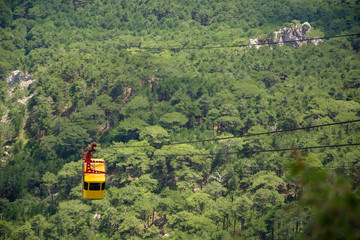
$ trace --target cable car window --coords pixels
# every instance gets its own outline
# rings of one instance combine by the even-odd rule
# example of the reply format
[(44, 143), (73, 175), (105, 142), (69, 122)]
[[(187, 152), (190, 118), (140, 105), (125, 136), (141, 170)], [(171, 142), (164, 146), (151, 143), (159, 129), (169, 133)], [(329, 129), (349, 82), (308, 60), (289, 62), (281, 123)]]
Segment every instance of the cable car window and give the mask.
[(105, 182), (101, 184), (101, 189), (104, 190), (105, 190)]
[(100, 183), (90, 183), (89, 191), (90, 190), (100, 190)]
[(84, 182), (83, 187), (84, 185), (84, 190), (88, 190), (88, 182)]

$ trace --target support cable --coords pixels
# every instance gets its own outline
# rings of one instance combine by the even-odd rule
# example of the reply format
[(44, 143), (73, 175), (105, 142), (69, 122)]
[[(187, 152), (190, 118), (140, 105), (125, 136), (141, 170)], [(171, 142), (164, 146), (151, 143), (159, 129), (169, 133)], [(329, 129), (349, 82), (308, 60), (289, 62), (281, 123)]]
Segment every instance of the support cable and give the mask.
[[(178, 142), (166, 143), (162, 144), (163, 146), (176, 145), (185, 144), (189, 144), (203, 142), (215, 141), (233, 139), (238, 138), (242, 138), (256, 136), (272, 134), (279, 134), (287, 132), (305, 130), (316, 128), (338, 125), (360, 122), (360, 118), (356, 120), (352, 120), (341, 122), (331, 123), (327, 124), (315, 125), (306, 127), (302, 127), (289, 129), (272, 131), (267, 132), (255, 133), (244, 134), (240, 136), (223, 137), (207, 139), (198, 140), (182, 142)], [(138, 146), (133, 145), (129, 146), (123, 146), (118, 148), (133, 148), (150, 147), (148, 146), (142, 145)]]
[[(279, 149), (272, 149), (252, 150), (254, 151), (249, 150), (244, 153), (252, 155), (251, 154), (267, 152), (277, 152), (290, 151), (303, 150), (316, 149), (331, 148), (352, 147), (356, 146), (360, 146), (360, 143), (351, 143), (347, 144), (342, 144), (330, 145), (316, 146), (302, 147), (298, 147)], [(203, 156), (208, 156), (225, 155), (229, 155), (240, 154), (243, 152), (239, 151), (235, 151), (237, 152), (229, 152), (209, 153), (205, 153), (183, 154), (161, 154), (149, 155), (152, 157), (182, 157)], [(144, 154), (125, 154), (121, 156), (148, 157), (148, 155)]]
[[(355, 33), (351, 34), (347, 34), (319, 37), (310, 38), (295, 40), (291, 40), (279, 42), (268, 42), (264, 43), (244, 44), (233, 45), (221, 46), (205, 46), (183, 47), (134, 47), (139, 49), (144, 50), (155, 51), (168, 50), (172, 51), (177, 52), (181, 50), (193, 50), (212, 49), (231, 48), (246, 47), (257, 46), (270, 45), (274, 45), (291, 43), (308, 41), (319, 40), (326, 40), (334, 38), (352, 37), (356, 36), (360, 36), (360, 33)], [(133, 48), (133, 47), (129, 47), (131, 48), (126, 48), (128, 49)]]

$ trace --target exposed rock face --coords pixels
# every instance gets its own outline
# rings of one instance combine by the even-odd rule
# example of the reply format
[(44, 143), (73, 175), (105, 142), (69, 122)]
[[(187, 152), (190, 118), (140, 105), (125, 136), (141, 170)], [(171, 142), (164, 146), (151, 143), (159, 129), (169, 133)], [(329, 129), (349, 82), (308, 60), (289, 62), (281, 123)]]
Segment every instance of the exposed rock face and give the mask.
[[(35, 83), (35, 80), (31, 79), (30, 73), (26, 72), (24, 73), (19, 70), (15, 70), (3, 80), (7, 83), (10, 88), (7, 90), (9, 96), (12, 97), (13, 93), (18, 90), (23, 90), (27, 88), (31, 85)], [(30, 98), (34, 96), (34, 94), (31, 94), (31, 95), (17, 101), (23, 104), (27, 104), (27, 102)], [(17, 83), (19, 83), (19, 87), (10, 87)], [(3, 123), (4, 119), (4, 115), (1, 120)]]
[(255, 45), (256, 49), (263, 45), (270, 44), (274, 45), (273, 44), (277, 43), (277, 45), (282, 46), (285, 44), (289, 44), (297, 48), (307, 43), (311, 43), (312, 44), (317, 45), (323, 41), (320, 39), (311, 39), (306, 36), (306, 35), (311, 29), (311, 25), (307, 22), (304, 23), (299, 25), (295, 24), (294, 28), (284, 28), (274, 32), (274, 36), (273, 39), (250, 39), (249, 43), (249, 47)]
[(300, 26), (296, 25), (295, 26), (294, 28), (284, 28), (274, 32), (274, 42), (276, 42), (281, 46), (285, 44), (286, 43), (293, 45), (294, 47), (298, 47), (303, 45), (307, 43), (312, 43), (310, 44), (318, 45), (323, 40), (319, 39), (311, 39), (307, 38), (306, 33), (308, 33), (311, 29), (311, 25), (307, 22), (304, 23), (299, 25)]
[(248, 48), (252, 47), (250, 46), (255, 46), (257, 49), (261, 47), (262, 45), (266, 44), (266, 40), (264, 41), (265, 40), (254, 39), (250, 39), (249, 42), (249, 46)]
[(5, 81), (7, 82), (8, 86), (11, 86), (17, 83), (23, 82), (26, 81), (26, 82), (31, 81), (31, 83), (28, 83), (27, 86), (28, 86), (33, 83), (34, 83), (34, 80), (31, 80), (31, 77), (29, 73), (27, 72), (23, 73), (19, 70), (16, 70), (11, 73), (11, 74), (6, 77)]
[(101, 220), (101, 215), (95, 212), (94, 217), (94, 219), (99, 220)]
[(127, 102), (129, 98), (132, 94), (133, 92), (132, 88), (128, 88), (124, 90), (124, 101), (126, 101)]
[(32, 94), (28, 96), (23, 98), (24, 99), (18, 99), (18, 102), (22, 104), (26, 105), (29, 99), (30, 99), (36, 94)]

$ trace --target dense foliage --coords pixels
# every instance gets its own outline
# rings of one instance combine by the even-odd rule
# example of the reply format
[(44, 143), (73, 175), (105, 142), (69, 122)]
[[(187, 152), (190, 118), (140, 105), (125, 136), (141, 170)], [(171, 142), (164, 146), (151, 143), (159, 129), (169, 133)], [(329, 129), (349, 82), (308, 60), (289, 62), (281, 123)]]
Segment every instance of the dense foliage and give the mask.
[[(292, 132), (210, 141), (197, 140), (238, 136), (360, 119), (360, 62), (358, 37), (328, 38), (317, 46), (309, 44), (296, 48), (290, 45), (254, 48), (226, 47), (247, 44), (250, 38), (266, 36), (283, 27), (293, 27), (295, 23), (308, 21), (313, 26), (312, 37), (359, 33), (359, 1), (267, 0), (222, 1), (210, 0), (177, 0), (155, 1), (127, 0), (0, 0), (0, 78), (5, 79), (14, 69), (30, 73), (35, 83), (24, 89), (18, 83), (11, 86), (0, 80), (0, 144), (0, 239), (137, 239), (141, 238), (198, 239), (358, 239), (360, 235), (360, 155), (359, 146), (321, 148), (301, 151), (266, 151), (278, 149), (360, 143), (359, 123), (344, 124)], [(105, 200), (89, 201), (82, 199), (80, 147), (91, 140), (99, 144), (96, 157), (104, 158), (107, 164), (107, 187)]]

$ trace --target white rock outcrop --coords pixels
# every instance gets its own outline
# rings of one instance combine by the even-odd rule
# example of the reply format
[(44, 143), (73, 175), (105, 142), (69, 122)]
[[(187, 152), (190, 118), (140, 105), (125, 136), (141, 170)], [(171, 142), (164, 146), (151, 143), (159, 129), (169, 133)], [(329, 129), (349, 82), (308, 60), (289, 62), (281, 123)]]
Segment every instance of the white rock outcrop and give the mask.
[(289, 44), (297, 48), (307, 43), (317, 45), (323, 41), (320, 39), (313, 38), (309, 38), (305, 35), (311, 30), (311, 25), (307, 22), (302, 23), (304, 24), (295, 24), (293, 28), (284, 28), (274, 32), (274, 33), (273, 37), (269, 38), (261, 39), (250, 39), (248, 48), (249, 48), (254, 45), (257, 49), (258, 48), (263, 45), (277, 45), (282, 46), (286, 44)]
[(295, 47), (299, 47), (307, 43), (312, 43), (310, 44), (318, 45), (323, 40), (319, 39), (311, 39), (306, 36), (307, 33), (311, 30), (311, 26), (308, 22), (304, 22), (304, 23), (299, 25), (295, 24), (294, 28), (284, 28), (274, 32), (274, 42), (281, 46), (285, 44), (290, 44), (294, 46)]
[[(23, 90), (27, 88), (31, 85), (35, 83), (35, 80), (31, 78), (30, 74), (27, 72), (24, 73), (19, 70), (15, 70), (4, 79), (3, 79), (8, 85), (10, 87), (7, 92), (8, 96), (12, 97), (14, 92), (18, 90)], [(23, 104), (27, 104), (28, 100), (34, 96), (34, 94), (30, 94), (32, 95), (27, 96), (22, 99), (18, 99), (18, 103), (19, 102)], [(4, 119), (4, 115), (1, 120), (3, 123)], [(19, 84), (17, 87), (13, 86), (15, 84)]]
[(8, 86), (12, 86), (17, 83), (20, 83), (25, 82), (27, 85), (28, 86), (36, 81), (34, 80), (32, 80), (30, 74), (27, 72), (24, 73), (19, 70), (16, 70), (14, 71), (6, 77), (4, 81), (6, 81), (8, 85)]

